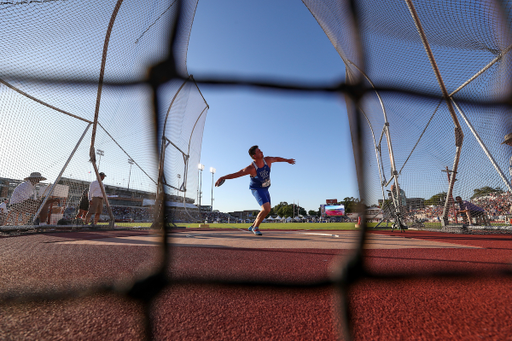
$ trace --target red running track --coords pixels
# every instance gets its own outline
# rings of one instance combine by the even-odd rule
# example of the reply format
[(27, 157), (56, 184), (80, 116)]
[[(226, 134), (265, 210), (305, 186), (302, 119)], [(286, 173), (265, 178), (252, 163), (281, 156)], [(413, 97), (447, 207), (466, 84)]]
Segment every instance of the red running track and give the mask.
[[(378, 274), (412, 274), (414, 278), (389, 281), (378, 279), (367, 279), (356, 283), (349, 292), (354, 340), (512, 340), (512, 324), (509, 318), (512, 312), (511, 277), (497, 275), (509, 270), (512, 259), (512, 237), (507, 235), (462, 235), (409, 231), (405, 233), (378, 233), (399, 236), (397, 242), (410, 238), (477, 247), (473, 248), (419, 248), (366, 250), (365, 260), (370, 270)], [(340, 338), (337, 309), (338, 299), (333, 289), (304, 289), (190, 285), (168, 287), (152, 306), (155, 340), (335, 340)], [(158, 248), (147, 245), (124, 244), (120, 236), (145, 236), (147, 232), (112, 231), (108, 232), (52, 233), (0, 238), (0, 299), (36, 292), (74, 290), (92, 285), (117, 283), (124, 279), (142, 275), (155, 268), (158, 258)], [(3, 302), (0, 306), (0, 340), (135, 340), (143, 338), (143, 308), (139, 303), (114, 294), (98, 294), (72, 299), (21, 303)], [(264, 249), (213, 247), (174, 247), (171, 252), (173, 262), (168, 274), (177, 279), (218, 279), (287, 281), (302, 283), (328, 279), (338, 259), (351, 251), (326, 249)], [(470, 271), (476, 277), (467, 278), (417, 277), (422, 274), (437, 271)], [(67, 244), (62, 241), (99, 240), (114, 236), (120, 245)]]

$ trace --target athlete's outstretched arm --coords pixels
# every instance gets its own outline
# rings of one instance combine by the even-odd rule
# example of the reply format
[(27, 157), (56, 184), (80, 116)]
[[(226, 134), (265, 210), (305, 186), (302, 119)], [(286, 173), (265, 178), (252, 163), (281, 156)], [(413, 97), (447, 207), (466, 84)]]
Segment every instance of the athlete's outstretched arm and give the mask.
[(221, 182), (228, 179), (232, 179), (255, 173), (254, 168), (254, 166), (252, 164), (239, 171), (231, 174), (225, 175), (219, 178), (218, 179), (215, 184), (215, 186), (219, 186)]
[(293, 165), (294, 163), (295, 165), (295, 159), (292, 158), (288, 159), (280, 157), (265, 157), (267, 164), (270, 164), (276, 162), (286, 162)]

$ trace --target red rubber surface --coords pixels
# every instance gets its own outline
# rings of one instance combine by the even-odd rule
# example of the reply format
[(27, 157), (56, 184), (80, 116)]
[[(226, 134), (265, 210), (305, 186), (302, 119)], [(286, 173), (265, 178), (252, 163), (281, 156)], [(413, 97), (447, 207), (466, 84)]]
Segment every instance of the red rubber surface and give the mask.
[(476, 276), (469, 278), (444, 278), (434, 277), (422, 279), (388, 281), (378, 280), (364, 280), (353, 287), (350, 298), (352, 308), (355, 340), (512, 340), (512, 323), (510, 319), (512, 312), (512, 276), (498, 276), (503, 271), (511, 271), (512, 251), (512, 235), (460, 235), (425, 232), (409, 231), (404, 234), (392, 233), (407, 238), (418, 238), (481, 247), (483, 249), (446, 249), (368, 250), (366, 259), (369, 267), (377, 273), (419, 274), (437, 271), (471, 272)]
[[(380, 273), (419, 274), (438, 271), (471, 271), (477, 275), (473, 278), (419, 278), (407, 280), (363, 280), (354, 285), (350, 292), (354, 338), (360, 340), (511, 340), (512, 282), (511, 277), (496, 277), (503, 270), (510, 270), (512, 258), (512, 237), (505, 235), (459, 235), (410, 231), (395, 236), (439, 241), (481, 247), (477, 249), (421, 249), (367, 250), (365, 260), (371, 270)], [(334, 340), (339, 338), (336, 308), (338, 298), (332, 289), (303, 289), (183, 285), (168, 287), (154, 303), (151, 310), (155, 324), (154, 337), (161, 340)], [(158, 248), (147, 246), (124, 246), (68, 245), (59, 243), (64, 240), (144, 234), (148, 232), (114, 232), (37, 234), (0, 239), (0, 299), (34, 291), (54, 291), (85, 287), (92, 284), (112, 284), (129, 277), (142, 275), (154, 267), (158, 258)], [(137, 302), (112, 294), (104, 294), (69, 300), (0, 305), (0, 339), (4, 340), (130, 340), (143, 338), (143, 307)], [(328, 278), (338, 255), (351, 252), (335, 250), (252, 249), (177, 247), (171, 250), (173, 262), (169, 273), (173, 278), (263, 280), (297, 282), (304, 283)]]

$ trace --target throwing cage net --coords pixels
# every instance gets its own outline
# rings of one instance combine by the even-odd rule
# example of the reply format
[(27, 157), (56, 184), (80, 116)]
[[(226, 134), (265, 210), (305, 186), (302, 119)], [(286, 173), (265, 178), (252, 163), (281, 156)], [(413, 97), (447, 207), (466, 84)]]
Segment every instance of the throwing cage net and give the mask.
[[(512, 148), (502, 143), (506, 135), (512, 132), (512, 116), (509, 107), (503, 104), (509, 97), (511, 82), (508, 76), (511, 66), (511, 46), (509, 4), (491, 1), (478, 2), (456, 1), (444, 2), (386, 1), (377, 3), (369, 1), (357, 1), (358, 16), (355, 21), (338, 1), (308, 1), (304, 2), (316, 18), (341, 56), (346, 66), (347, 83), (363, 87), (365, 91), (355, 105), (352, 99), (347, 99), (349, 111), (360, 114), (360, 127), (352, 121), (353, 136), (360, 134), (362, 140), (361, 161), (365, 169), (363, 181), (366, 205), (377, 204), (385, 211), (380, 219), (396, 221), (398, 211), (404, 225), (427, 227), (447, 226), (463, 222), (464, 215), (456, 215), (460, 208), (454, 199), (458, 196), (482, 208), (493, 225), (509, 225), (511, 214), (510, 205), (511, 181), (508, 169)], [(476, 222), (471, 216), (474, 225), (485, 225), (480, 221)], [(354, 22), (360, 30), (354, 35)]]
[[(512, 148), (503, 142), (512, 129), (510, 102), (511, 5), (506, 1), (373, 1), (303, 0), (339, 53), (346, 67), (346, 78), (336, 86), (310, 86), (276, 81), (216, 79), (193, 79), (186, 70), (187, 45), (197, 1), (66, 1), (62, 0), (14, 1), (0, 2), (3, 51), (0, 55), (0, 112), (1, 198), (11, 198), (19, 185), (28, 181), (35, 187), (31, 200), (2, 216), (2, 230), (42, 227), (41, 212), (49, 224), (75, 217), (83, 191), (103, 173), (107, 175), (101, 188), (107, 202), (102, 216), (110, 228), (134, 221), (152, 221), (168, 232), (170, 222), (200, 218), (196, 197), (202, 134), (208, 106), (197, 84), (261, 87), (293, 91), (337, 93), (347, 101), (361, 198), (366, 205), (378, 205), (385, 211), (377, 221), (391, 220), (396, 226), (447, 227), (462, 222), (452, 201), (458, 196), (483, 208), (492, 226), (507, 226), (510, 213), (510, 177), (507, 171)], [(166, 233), (160, 234), (161, 253), (157, 256), (148, 251), (123, 280), (104, 276), (110, 280), (53, 285), (51, 289), (40, 288), (35, 278), (24, 279), (35, 292), (1, 291), (2, 302), (52, 301), (108, 292), (141, 302), (145, 337), (154, 338), (155, 316), (150, 309), (161, 291), (174, 283), (167, 273), (171, 257)], [(362, 210), (361, 234), (356, 249), (337, 275), (326, 281), (302, 284), (267, 280), (256, 282), (239, 278), (219, 280), (198, 276), (182, 283), (310, 289), (336, 287), (342, 299), (340, 313), (343, 337), (350, 340), (348, 293), (351, 285), (362, 278), (398, 279), (391, 274), (374, 274), (365, 267), (363, 253), (367, 227)], [(178, 208), (169, 207), (167, 202), (180, 203)]]
[[(186, 198), (185, 190), (195, 191), (196, 175), (186, 173), (187, 162), (199, 162), (201, 139), (206, 111), (202, 108), (196, 110), (194, 106), (207, 106), (192, 78), (172, 82), (159, 89), (162, 112), (157, 115), (168, 123), (164, 131), (157, 131), (151, 107), (153, 99), (151, 87), (143, 82), (149, 67), (169, 54), (167, 42), (170, 24), (177, 18), (175, 2), (155, 2), (141, 8), (137, 1), (97, 2), (55, 1), (8, 1), (0, 4), (4, 34), (0, 40), (6, 51), (0, 55), (0, 110), (2, 115), (0, 152), (2, 156), (1, 197), (13, 200), (9, 214), (2, 217), (3, 225), (13, 227), (49, 224), (81, 224), (84, 219), (76, 219), (80, 198), (91, 182), (97, 179), (100, 172), (106, 174), (103, 184), (106, 198), (100, 221), (121, 226), (128, 222), (153, 222), (160, 167), (173, 176), (161, 176), (164, 196), (163, 202), (178, 202), (195, 207), (194, 199)], [(189, 1), (184, 4), (179, 28), (180, 34), (175, 40), (176, 71), (186, 75), (186, 53), (189, 35), (197, 2)], [(164, 167), (154, 141), (162, 138), (188, 154), (179, 157), (172, 151)], [(31, 184), (36, 190), (29, 196), (18, 189), (12, 198), (17, 186), (36, 171), (43, 176)], [(183, 200), (172, 200), (176, 194)], [(181, 180), (174, 177), (182, 174)]]
[[(179, 89), (166, 92), (174, 96), (167, 101), (169, 104), (161, 122), (162, 132), (158, 134), (161, 138), (160, 152), (161, 178), (167, 192), (176, 192), (172, 195), (169, 194), (165, 202), (166, 212), (171, 223), (187, 221), (202, 221), (199, 207), (200, 203), (195, 196), (198, 192), (199, 169), (202, 139), (208, 106), (197, 85), (194, 81), (192, 76), (188, 79), (173, 85)], [(173, 87), (172, 82), (169, 86)]]

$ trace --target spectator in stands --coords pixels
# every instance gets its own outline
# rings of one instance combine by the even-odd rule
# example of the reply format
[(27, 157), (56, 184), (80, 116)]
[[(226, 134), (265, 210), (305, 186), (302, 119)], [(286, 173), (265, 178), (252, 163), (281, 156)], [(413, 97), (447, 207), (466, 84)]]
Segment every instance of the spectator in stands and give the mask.
[(3, 212), (3, 214), (7, 213), (7, 208), (8, 200), (6, 197), (5, 200), (4, 198), (0, 204), (0, 214), (2, 214)]
[[(512, 133), (505, 135), (504, 140), (502, 143), (502, 144), (506, 144), (510, 146), (512, 146)], [(509, 171), (511, 178), (511, 184), (512, 182), (512, 155), (509, 160)]]
[[(97, 225), (101, 214), (103, 210), (103, 195), (100, 183), (97, 179), (90, 184), (88, 196), (89, 200), (89, 210), (85, 217), (85, 224), (87, 225), (90, 220), (92, 215), (95, 215), (94, 219), (93, 226)], [(101, 172), (99, 174), (101, 181), (106, 177), (105, 173)]]
[(0, 204), (0, 226), (4, 224), (5, 219), (7, 215), (7, 208), (8, 200), (6, 197), (5, 200), (4, 198)]
[[(35, 214), (43, 201), (43, 198), (38, 199), (35, 185), (42, 181), (47, 179), (38, 172), (34, 172), (29, 175), (31, 176), (24, 178), (25, 182), (18, 185), (14, 190), (11, 196), (10, 205), (10, 212), (14, 215), (16, 223), (18, 222), (18, 215), (22, 214), (22, 225), (26, 225), (30, 219), (31, 215)], [(48, 214), (48, 208), (50, 204), (61, 201), (57, 198), (49, 198), (41, 210), (39, 217), (40, 225), (46, 225)]]
[(75, 218), (76, 219), (82, 219), (84, 222), (89, 209), (89, 199), (88, 197), (89, 189), (85, 189), (83, 192), (79, 202), (78, 208), (78, 212)]
[(249, 149), (249, 154), (253, 161), (250, 165), (237, 172), (220, 177), (215, 184), (217, 187), (223, 183), (226, 179), (232, 179), (248, 175), (250, 175), (250, 188), (259, 205), (262, 207), (256, 219), (249, 229), (251, 231), (256, 235), (260, 235), (259, 226), (265, 217), (267, 216), (271, 209), (269, 189), (270, 185), (270, 168), (272, 163), (279, 162), (286, 162), (290, 164), (295, 164), (295, 159), (287, 159), (280, 157), (264, 157), (262, 152), (256, 144)]
[(399, 190), (399, 197), (397, 197), (396, 189), (394, 184), (393, 184), (390, 189), (394, 196), (398, 198), (398, 202), (400, 206), (404, 209), (406, 209), (406, 205), (407, 199), (405, 193), (405, 192), (401, 187)]
[(484, 218), (484, 222), (487, 226), (488, 224), (486, 215), (486, 211), (482, 208), (468, 201), (463, 201), (461, 197), (457, 196), (455, 199), (459, 205), (459, 211), (457, 211), (457, 214), (465, 214), (467, 218), (468, 225), (472, 225), (472, 218), (475, 217), (480, 217)]

